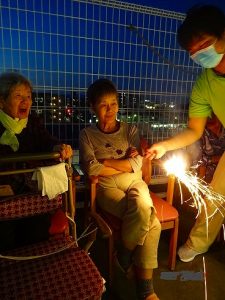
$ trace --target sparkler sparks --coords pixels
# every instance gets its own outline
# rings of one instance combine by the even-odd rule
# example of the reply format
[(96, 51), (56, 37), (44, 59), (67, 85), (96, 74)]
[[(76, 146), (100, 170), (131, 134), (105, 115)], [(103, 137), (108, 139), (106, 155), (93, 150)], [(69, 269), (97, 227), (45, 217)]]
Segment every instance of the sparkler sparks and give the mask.
[(181, 202), (183, 203), (183, 199), (181, 187), (182, 182), (188, 189), (191, 194), (193, 201), (193, 205), (197, 210), (197, 217), (202, 211), (204, 209), (206, 217), (207, 229), (208, 227), (208, 219), (212, 217), (218, 210), (224, 217), (224, 208), (223, 206), (225, 202), (225, 197), (218, 193), (213, 190), (204, 180), (200, 178), (195, 174), (190, 171), (186, 171), (186, 166), (185, 161), (181, 158), (183, 157), (175, 156), (165, 162), (164, 167), (167, 173), (168, 174), (172, 174), (177, 177), (180, 189), (181, 198)]

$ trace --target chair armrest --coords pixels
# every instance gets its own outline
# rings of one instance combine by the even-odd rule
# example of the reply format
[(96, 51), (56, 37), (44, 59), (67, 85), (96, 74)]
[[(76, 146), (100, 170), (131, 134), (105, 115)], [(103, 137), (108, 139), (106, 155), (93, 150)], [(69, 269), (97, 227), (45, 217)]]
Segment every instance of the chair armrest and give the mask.
[(99, 228), (102, 232), (104, 236), (104, 237), (109, 238), (107, 237), (112, 236), (112, 231), (111, 229), (102, 217), (96, 212), (91, 212), (91, 214), (90, 214), (96, 222)]
[(98, 182), (98, 176), (95, 176), (91, 175), (93, 176), (89, 176), (89, 180), (90, 184), (97, 184)]
[(142, 177), (146, 184), (149, 185), (150, 185), (151, 181), (152, 168), (152, 164), (150, 159), (148, 158), (143, 157), (142, 166)]
[(81, 176), (79, 174), (73, 173), (72, 177), (75, 182), (77, 181), (77, 182), (81, 180)]
[(89, 176), (89, 180), (90, 194), (90, 207), (91, 213), (96, 213), (96, 193), (98, 180), (98, 176)]
[(168, 180), (167, 191), (167, 195), (166, 199), (169, 204), (172, 205), (173, 205), (173, 203), (174, 189), (176, 177), (173, 175), (168, 175)]

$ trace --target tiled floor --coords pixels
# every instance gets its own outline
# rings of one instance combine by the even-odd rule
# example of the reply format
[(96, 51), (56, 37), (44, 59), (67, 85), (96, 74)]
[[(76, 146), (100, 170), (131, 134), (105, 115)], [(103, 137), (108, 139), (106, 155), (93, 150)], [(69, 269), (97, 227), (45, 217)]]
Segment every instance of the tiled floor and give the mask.
[[(167, 237), (162, 235), (159, 250), (159, 268), (154, 271), (154, 287), (157, 294), (161, 300), (225, 300), (225, 246), (221, 243), (217, 243), (212, 246), (207, 254), (197, 256), (193, 262), (188, 263), (184, 263), (177, 259), (176, 270), (172, 272), (167, 268), (168, 248)], [(91, 249), (91, 255), (96, 264), (104, 277), (107, 278), (107, 252), (106, 243), (98, 239)], [(119, 282), (119, 289), (124, 297), (120, 298), (126, 300), (137, 300), (134, 296), (135, 290), (133, 281), (128, 281), (122, 274), (117, 274), (117, 285)], [(114, 295), (107, 285), (107, 291), (104, 296), (103, 300), (119, 300), (119, 297)], [(206, 272), (204, 274), (204, 263)]]

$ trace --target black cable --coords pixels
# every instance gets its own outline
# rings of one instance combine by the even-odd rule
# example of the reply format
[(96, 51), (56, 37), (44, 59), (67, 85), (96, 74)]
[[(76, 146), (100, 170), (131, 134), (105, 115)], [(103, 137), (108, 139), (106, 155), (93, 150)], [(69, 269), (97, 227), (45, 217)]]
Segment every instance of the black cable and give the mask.
[(141, 39), (144, 45), (145, 45), (156, 55), (165, 63), (173, 67), (182, 71), (183, 72), (187, 73), (191, 73), (193, 75), (197, 75), (200, 73), (196, 72), (190, 71), (186, 69), (185, 68), (175, 64), (168, 59), (166, 58), (157, 51), (155, 47), (150, 44), (148, 40), (146, 40), (142, 34), (139, 31), (133, 24), (131, 24), (126, 27), (131, 31), (136, 33), (137, 37)]

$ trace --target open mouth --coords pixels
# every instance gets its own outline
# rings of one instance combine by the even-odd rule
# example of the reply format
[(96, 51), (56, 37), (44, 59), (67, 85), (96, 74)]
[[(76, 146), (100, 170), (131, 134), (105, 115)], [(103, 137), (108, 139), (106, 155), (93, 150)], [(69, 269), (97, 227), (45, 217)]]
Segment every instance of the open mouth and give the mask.
[(24, 114), (28, 112), (28, 109), (26, 108), (20, 108), (19, 111), (20, 114)]

